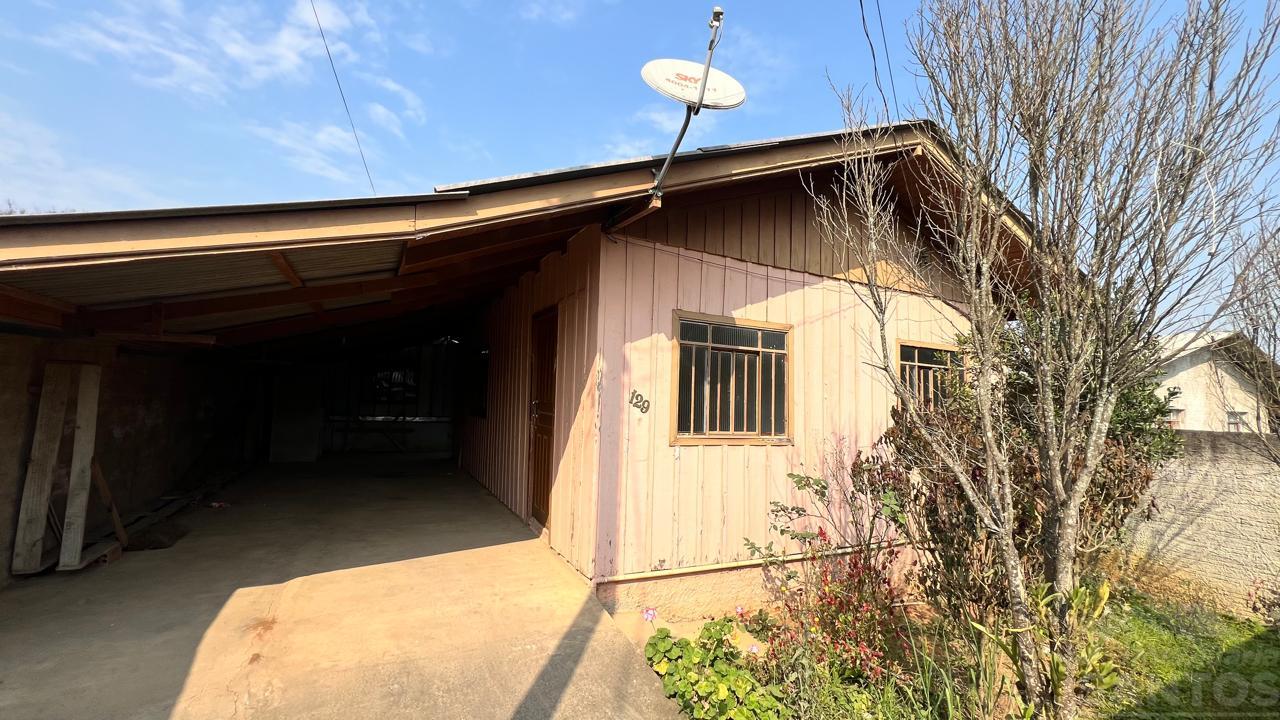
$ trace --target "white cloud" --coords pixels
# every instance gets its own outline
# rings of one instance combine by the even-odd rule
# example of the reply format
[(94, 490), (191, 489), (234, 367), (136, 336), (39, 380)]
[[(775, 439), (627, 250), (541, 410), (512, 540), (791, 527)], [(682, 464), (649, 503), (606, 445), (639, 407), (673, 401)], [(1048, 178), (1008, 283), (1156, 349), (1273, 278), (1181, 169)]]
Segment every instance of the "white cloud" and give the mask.
[(405, 138), (399, 116), (380, 103), (374, 102), (368, 105), (367, 111), (370, 118), (373, 122), (400, 138)]
[[(198, 97), (221, 99), (234, 86), (249, 87), (276, 80), (305, 81), (326, 57), (309, 0), (294, 0), (282, 16), (268, 16), (254, 6), (226, 6), (205, 14), (190, 13), (179, 0), (120, 0), (120, 12), (112, 15), (92, 11), (85, 19), (60, 25), (37, 41), (82, 60), (93, 61), (110, 56), (127, 64), (140, 82)], [(349, 15), (330, 0), (317, 0), (316, 8), (335, 58), (354, 63), (359, 55), (343, 37), (358, 30), (374, 42), (380, 42), (381, 32), (363, 4), (356, 4)]]
[(161, 196), (153, 192), (130, 171), (89, 163), (82, 155), (65, 150), (57, 134), (43, 125), (0, 111), (0, 203), (11, 200), (15, 206), (33, 211), (68, 210), (96, 210), (173, 204)]
[[(679, 103), (647, 104), (628, 118), (628, 129), (615, 134), (611, 140), (604, 145), (604, 161), (608, 161), (660, 154), (668, 152), (684, 120), (684, 106)], [(692, 119), (681, 145), (681, 151), (695, 149), (701, 141), (710, 135), (719, 123), (714, 111), (704, 111)]]
[(358, 170), (358, 152), (349, 129), (330, 124), (312, 126), (292, 121), (285, 121), (278, 126), (270, 127), (258, 124), (250, 124), (247, 128), (252, 134), (273, 144), (281, 151), (286, 161), (297, 170), (338, 182), (354, 182), (357, 177), (354, 173)]
[(367, 74), (362, 74), (365, 80), (398, 97), (404, 106), (403, 115), (411, 121), (420, 124), (424, 122), (426, 117), (424, 103), (416, 93), (389, 77)]
[(532, 21), (547, 21), (558, 24), (567, 24), (575, 21), (583, 9), (583, 4), (581, 0), (525, 0), (519, 8), (518, 12), (521, 18)]
[(166, 18), (150, 27), (140, 14), (108, 17), (94, 13), (90, 23), (77, 23), (61, 26), (38, 40), (44, 44), (60, 49), (82, 60), (93, 62), (100, 56), (112, 56), (127, 63), (133, 71), (133, 77), (143, 84), (179, 91), (202, 97), (221, 97), (227, 90), (226, 82), (210, 61), (200, 43)]

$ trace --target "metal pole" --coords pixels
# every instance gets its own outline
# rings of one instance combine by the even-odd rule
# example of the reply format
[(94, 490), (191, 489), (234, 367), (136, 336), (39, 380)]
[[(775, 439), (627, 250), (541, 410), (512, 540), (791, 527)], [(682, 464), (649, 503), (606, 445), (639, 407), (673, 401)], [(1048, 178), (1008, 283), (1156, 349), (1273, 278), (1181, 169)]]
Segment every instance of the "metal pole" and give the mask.
[(709, 25), (711, 31), (706, 58), (699, 87), (698, 99), (695, 105), (687, 105), (683, 123), (672, 147), (662, 167), (656, 177), (651, 193), (655, 198), (662, 198), (662, 184), (689, 126), (692, 117), (700, 112), (703, 103), (708, 77), (713, 55), (721, 27), (723, 15), (723, 10), (717, 5), (713, 10)]

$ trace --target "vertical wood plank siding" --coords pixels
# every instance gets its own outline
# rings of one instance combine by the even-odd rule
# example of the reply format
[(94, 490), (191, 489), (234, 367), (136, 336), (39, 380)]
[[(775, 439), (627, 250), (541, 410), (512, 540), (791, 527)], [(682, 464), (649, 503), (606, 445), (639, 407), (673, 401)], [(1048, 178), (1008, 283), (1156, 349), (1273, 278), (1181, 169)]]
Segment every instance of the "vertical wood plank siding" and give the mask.
[[(782, 268), (631, 237), (603, 242), (600, 275), (604, 380), (601, 393), (600, 498), (596, 567), (597, 578), (664, 569), (700, 566), (749, 559), (742, 540), (769, 541), (768, 502), (802, 503), (786, 476), (791, 472), (821, 473), (831, 454), (869, 448), (889, 424), (890, 394), (870, 363), (880, 362), (875, 323), (854, 290), (845, 282), (805, 270), (835, 269), (835, 253), (823, 253), (802, 197), (795, 196), (771, 205), (771, 227), (761, 233), (761, 199), (724, 203), (717, 213), (688, 212), (688, 241), (745, 254), (784, 256), (798, 269)], [(674, 348), (673, 309), (793, 325), (790, 446), (670, 445), (671, 404), (676, 401), (672, 374)], [(941, 302), (902, 292), (896, 299), (894, 340), (950, 342), (964, 321)], [(634, 390), (651, 401), (649, 412), (643, 413), (626, 402)], [(669, 217), (663, 235), (669, 243), (674, 235)], [(753, 218), (736, 222), (746, 208)], [(762, 253), (762, 237), (772, 249)], [(795, 237), (804, 243), (777, 242)]]
[(512, 510), (526, 521), (531, 516), (527, 495), (529, 423), (529, 395), (532, 315), (553, 305), (558, 307), (556, 386), (552, 492), (547, 529), (550, 544), (584, 575), (591, 576), (595, 533), (595, 473), (599, 443), (599, 424), (597, 394), (600, 263), (600, 233), (595, 227), (586, 229), (570, 240), (567, 251), (545, 257), (537, 272), (528, 273), (491, 305), (486, 321), (490, 356), (486, 418), (470, 418), (466, 421), (461, 459), (463, 467)]

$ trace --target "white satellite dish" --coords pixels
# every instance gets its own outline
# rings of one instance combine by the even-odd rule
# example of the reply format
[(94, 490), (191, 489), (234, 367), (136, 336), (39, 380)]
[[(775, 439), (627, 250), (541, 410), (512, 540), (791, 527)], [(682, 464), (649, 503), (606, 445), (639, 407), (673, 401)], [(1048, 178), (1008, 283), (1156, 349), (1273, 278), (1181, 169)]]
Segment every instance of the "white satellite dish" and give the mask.
[(641, 78), (654, 90), (685, 105), (684, 120), (665, 162), (657, 173), (651, 192), (651, 200), (647, 211), (651, 211), (660, 205), (663, 192), (663, 183), (693, 117), (703, 109), (731, 109), (742, 105), (746, 99), (746, 92), (743, 86), (729, 75), (710, 66), (714, 52), (719, 42), (724, 11), (717, 5), (713, 10), (708, 25), (711, 31), (705, 63), (674, 59), (656, 59), (645, 64), (641, 70)]
[[(641, 77), (649, 86), (661, 94), (690, 106), (697, 106), (704, 69), (704, 64), (693, 61), (674, 59), (655, 59), (645, 64), (641, 70)], [(731, 109), (742, 105), (746, 98), (745, 88), (731, 76), (713, 67), (706, 66), (706, 85), (701, 104), (702, 109)]]

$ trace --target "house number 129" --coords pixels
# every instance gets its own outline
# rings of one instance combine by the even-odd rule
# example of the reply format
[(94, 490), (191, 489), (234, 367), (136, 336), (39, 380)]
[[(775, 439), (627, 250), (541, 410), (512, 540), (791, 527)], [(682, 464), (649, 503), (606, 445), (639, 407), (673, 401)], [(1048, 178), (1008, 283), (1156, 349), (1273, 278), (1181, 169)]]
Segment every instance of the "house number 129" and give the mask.
[(637, 391), (633, 389), (630, 395), (630, 403), (634, 408), (639, 409), (642, 414), (647, 414), (650, 408), (650, 401)]

